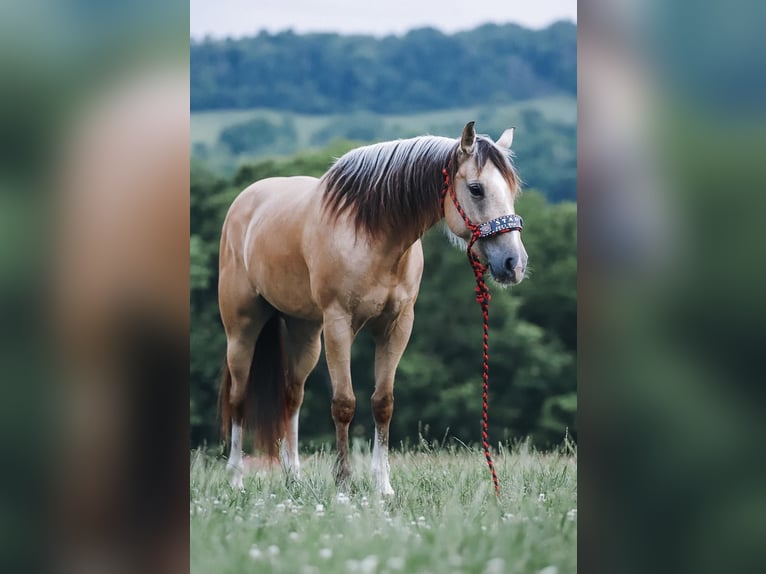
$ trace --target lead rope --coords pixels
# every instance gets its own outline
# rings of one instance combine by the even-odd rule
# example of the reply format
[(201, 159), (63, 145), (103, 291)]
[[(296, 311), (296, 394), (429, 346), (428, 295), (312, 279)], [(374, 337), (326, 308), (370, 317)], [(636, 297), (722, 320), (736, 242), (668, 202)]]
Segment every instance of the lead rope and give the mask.
[[(441, 194), (441, 207), (443, 213), (446, 195), (450, 194), (454, 204), (467, 227), (471, 232), (471, 237), (468, 243), (466, 252), (471, 266), (474, 272), (476, 283), (475, 293), (476, 301), (480, 304), (483, 321), (483, 339), (482, 348), (483, 362), (482, 373), (483, 383), (482, 406), (482, 444), (484, 453), (494, 486), (496, 496), (500, 497), (500, 489), (499, 482), (489, 448), (488, 421), (489, 364), (489, 304), (491, 297), (484, 278), (487, 268), (472, 251), (472, 247), (481, 235), (480, 227), (470, 221), (456, 197), (454, 189), (450, 184), (450, 177), (451, 159), (446, 168), (442, 170), (444, 177), (444, 182)], [(506, 233), (512, 229), (503, 229), (495, 233)]]

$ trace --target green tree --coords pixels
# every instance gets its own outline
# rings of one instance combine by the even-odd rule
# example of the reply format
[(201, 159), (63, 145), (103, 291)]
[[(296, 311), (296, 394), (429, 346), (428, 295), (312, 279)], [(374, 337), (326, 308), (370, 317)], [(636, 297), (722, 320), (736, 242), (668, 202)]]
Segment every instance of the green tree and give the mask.
[(415, 29), (400, 37), (347, 36), (334, 34), (296, 34), (290, 31), (273, 34), (262, 32), (256, 36), (234, 39), (192, 41), (190, 49), (191, 73), (191, 110), (266, 108), (312, 113), (346, 113), (363, 110), (384, 113), (407, 113), (488, 103), (506, 103), (557, 93), (576, 94), (576, 25), (571, 22), (560, 22), (541, 30), (533, 30), (512, 24), (488, 24), (469, 31), (447, 35), (432, 28)]

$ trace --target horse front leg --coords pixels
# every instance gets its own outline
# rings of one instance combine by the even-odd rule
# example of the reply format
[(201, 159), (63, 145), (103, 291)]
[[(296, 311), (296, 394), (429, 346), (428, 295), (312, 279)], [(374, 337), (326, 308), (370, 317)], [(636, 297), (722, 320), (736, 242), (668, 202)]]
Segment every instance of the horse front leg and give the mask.
[(393, 393), (396, 370), (410, 337), (414, 320), (413, 305), (408, 305), (395, 320), (384, 324), (373, 331), (376, 345), (375, 360), (375, 390), (372, 396), (371, 403), (375, 426), (375, 435), (372, 454), (371, 471), (377, 490), (382, 494), (388, 496), (393, 495), (394, 491), (390, 483), (390, 469), (388, 455), (389, 431), (394, 405)]
[(355, 411), (355, 398), (352, 385), (350, 363), (351, 347), (354, 337), (350, 316), (343, 311), (325, 312), (324, 323), (324, 332), (327, 364), (331, 379), (333, 391), (332, 406), (332, 415), (336, 430), (337, 456), (335, 471), (335, 481), (340, 492), (347, 492), (350, 478), (350, 469), (348, 451), (348, 435), (349, 427)]

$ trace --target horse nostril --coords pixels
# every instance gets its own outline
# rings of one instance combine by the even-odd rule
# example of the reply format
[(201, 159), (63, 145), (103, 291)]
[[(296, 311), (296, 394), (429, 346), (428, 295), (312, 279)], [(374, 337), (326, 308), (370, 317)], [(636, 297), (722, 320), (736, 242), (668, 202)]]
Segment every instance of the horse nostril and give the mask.
[(505, 269), (509, 272), (513, 272), (516, 266), (516, 258), (512, 257), (508, 257), (505, 261), (504, 263)]

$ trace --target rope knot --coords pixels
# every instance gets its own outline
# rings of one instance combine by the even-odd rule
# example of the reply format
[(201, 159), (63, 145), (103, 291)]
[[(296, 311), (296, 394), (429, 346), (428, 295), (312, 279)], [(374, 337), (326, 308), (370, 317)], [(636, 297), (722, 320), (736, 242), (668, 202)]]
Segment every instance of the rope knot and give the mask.
[(480, 304), (482, 304), (489, 303), (491, 299), (491, 295), (488, 293), (483, 292), (477, 289), (476, 292), (476, 301)]

